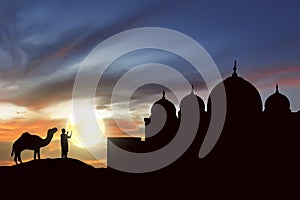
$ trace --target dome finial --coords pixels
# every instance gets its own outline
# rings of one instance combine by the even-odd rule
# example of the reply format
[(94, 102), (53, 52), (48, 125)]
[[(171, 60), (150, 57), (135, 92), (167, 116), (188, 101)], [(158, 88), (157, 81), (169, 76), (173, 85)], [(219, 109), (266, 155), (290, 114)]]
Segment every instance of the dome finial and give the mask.
[(194, 94), (194, 85), (192, 83), (191, 88), (191, 94)]
[(237, 76), (237, 72), (236, 74), (237, 69), (236, 64), (237, 66), (237, 61), (235, 59), (234, 62), (233, 72), (232, 76)]
[(276, 93), (279, 93), (278, 86), (278, 84), (276, 84)]
[(165, 99), (165, 90), (163, 90), (163, 95), (162, 99)]

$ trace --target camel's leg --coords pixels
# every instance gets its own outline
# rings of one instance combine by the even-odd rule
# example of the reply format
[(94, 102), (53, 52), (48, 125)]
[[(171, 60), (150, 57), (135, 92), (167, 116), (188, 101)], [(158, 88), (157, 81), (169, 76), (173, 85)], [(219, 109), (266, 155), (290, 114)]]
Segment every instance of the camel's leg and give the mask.
[(17, 160), (17, 152), (15, 152), (14, 159), (14, 160), (17, 166), (18, 163)]
[(18, 153), (18, 160), (21, 164), (22, 162), (21, 157), (21, 153), (22, 152)]
[(34, 150), (34, 160), (36, 160), (36, 156), (37, 152), (38, 151)]
[(38, 159), (40, 159), (40, 147), (37, 151), (38, 155)]

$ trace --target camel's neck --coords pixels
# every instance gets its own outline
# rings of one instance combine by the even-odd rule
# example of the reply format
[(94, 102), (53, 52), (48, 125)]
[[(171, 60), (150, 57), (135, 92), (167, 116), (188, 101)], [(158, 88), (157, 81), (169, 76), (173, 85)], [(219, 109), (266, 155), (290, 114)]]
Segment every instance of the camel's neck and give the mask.
[(46, 138), (44, 139), (43, 140), (42, 144), (41, 145), (42, 147), (47, 145), (51, 142), (53, 135), (53, 134), (48, 133)]

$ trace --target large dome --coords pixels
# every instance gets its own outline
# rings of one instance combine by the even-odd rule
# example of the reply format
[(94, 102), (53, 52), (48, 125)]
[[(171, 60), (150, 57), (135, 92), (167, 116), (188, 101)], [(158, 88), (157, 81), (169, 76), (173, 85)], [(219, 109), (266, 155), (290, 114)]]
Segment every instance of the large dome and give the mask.
[(236, 72), (236, 62), (233, 69), (234, 70), (233, 75), (229, 77), (224, 80), (223, 83), (218, 84), (212, 91), (209, 97), (208, 102), (208, 112), (211, 112), (211, 100), (212, 96), (218, 96), (218, 91), (224, 84), (226, 96), (227, 103), (227, 107), (226, 111), (227, 115), (235, 116), (240, 119), (242, 115), (243, 117), (248, 116), (256, 116), (254, 115), (262, 111), (262, 101), (260, 95), (258, 91), (252, 84), (241, 77), (238, 76)]
[(270, 95), (267, 99), (265, 103), (265, 112), (270, 113), (287, 113), (291, 112), (290, 107), (290, 103), (288, 98), (284, 95), (280, 93), (278, 89), (278, 85), (276, 85), (276, 90), (274, 94)]
[(173, 103), (166, 99), (165, 96), (165, 91), (163, 91), (163, 95), (161, 99), (155, 102), (154, 105), (158, 104), (159, 105), (163, 106), (167, 114), (167, 116), (176, 116), (176, 109)]

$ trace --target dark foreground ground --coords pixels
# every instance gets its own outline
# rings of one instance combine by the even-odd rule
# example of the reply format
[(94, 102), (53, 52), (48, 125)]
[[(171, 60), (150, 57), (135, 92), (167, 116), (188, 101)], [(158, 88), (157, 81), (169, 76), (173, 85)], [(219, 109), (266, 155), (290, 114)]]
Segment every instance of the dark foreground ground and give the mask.
[(255, 168), (248, 168), (217, 166), (190, 167), (165, 169), (151, 173), (137, 174), (125, 173), (103, 168), (95, 168), (80, 161), (75, 159), (67, 158), (69, 159), (45, 159), (29, 161), (20, 165), (0, 167), (0, 180), (1, 184), (0, 193), (1, 196), (17, 197), (20, 196), (24, 199), (45, 199), (54, 198), (61, 199), (65, 197), (79, 199), (102, 199), (105, 197), (115, 199), (119, 198), (124, 199), (154, 199), (170, 198), (176, 196), (179, 198), (190, 199), (218, 198), (249, 199), (273, 198), (284, 199), (299, 199), (299, 175), (294, 169), (289, 171), (288, 168), (266, 167), (260, 167), (258, 162)]

